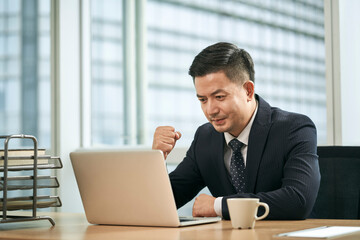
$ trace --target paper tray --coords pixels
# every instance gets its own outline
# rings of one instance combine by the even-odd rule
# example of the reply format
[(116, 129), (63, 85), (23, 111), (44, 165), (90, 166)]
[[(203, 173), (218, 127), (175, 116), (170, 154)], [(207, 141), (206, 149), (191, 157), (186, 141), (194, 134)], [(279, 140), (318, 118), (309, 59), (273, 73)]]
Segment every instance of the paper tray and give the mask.
[[(17, 176), (13, 177), (8, 177), (7, 180), (7, 190), (24, 190), (33, 189), (33, 177), (31, 176)], [(50, 176), (38, 176), (37, 179), (37, 188), (55, 188), (59, 187), (59, 183), (56, 177)], [(3, 190), (4, 186), (4, 178), (0, 176), (0, 190)]]
[[(32, 197), (19, 197), (17, 198), (8, 198), (7, 201), (7, 210), (22, 210), (31, 209), (33, 208), (33, 204)], [(55, 196), (40, 196), (38, 197), (37, 198), (37, 203), (36, 208), (59, 207), (62, 205), (62, 204), (59, 197)], [(3, 199), (0, 199), (0, 210), (3, 211)]]
[[(58, 157), (45, 156), (47, 155), (43, 156), (39, 156), (38, 158), (38, 162), (37, 169), (41, 170), (42, 169), (59, 169), (63, 167), (61, 159)], [(24, 157), (24, 159), (23, 160), (21, 156), (21, 161), (32, 161), (32, 164), (26, 163), (28, 164), (18, 165), (20, 164), (14, 165), (8, 165), (8, 171), (13, 171), (30, 170), (34, 170), (33, 159)], [(4, 172), (4, 167), (2, 164), (0, 167), (0, 172)], [(9, 160), (10, 162), (10, 158), (9, 156)], [(18, 159), (19, 161), (19, 156)]]

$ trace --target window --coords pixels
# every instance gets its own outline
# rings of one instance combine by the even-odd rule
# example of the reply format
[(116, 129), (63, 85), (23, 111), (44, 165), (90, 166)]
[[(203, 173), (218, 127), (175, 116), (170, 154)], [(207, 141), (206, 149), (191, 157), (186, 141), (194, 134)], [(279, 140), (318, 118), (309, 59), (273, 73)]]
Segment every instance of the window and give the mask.
[[(50, 77), (50, 0), (29, 0), (25, 1), (15, 0), (0, 0), (0, 131), (1, 135), (12, 134), (30, 134), (37, 137), (40, 147), (49, 149), (51, 145), (51, 111)], [(25, 141), (19, 141), (22, 145)]]
[[(146, 5), (146, 37), (147, 41), (146, 56), (146, 103), (145, 107), (139, 105), (139, 101), (130, 107), (146, 111), (145, 128), (146, 142), (137, 141), (137, 143), (151, 144), (153, 133), (158, 125), (172, 125), (184, 134), (178, 145), (189, 146), (197, 127), (206, 121), (195, 95), (195, 90), (191, 78), (187, 73), (194, 56), (207, 46), (219, 41), (232, 42), (248, 51), (253, 57), (255, 64), (255, 86), (256, 92), (274, 106), (308, 115), (316, 124), (318, 131), (318, 144), (326, 144), (326, 100), (325, 77), (325, 49), (324, 44), (323, 1), (283, 0), (272, 1), (220, 0), (207, 1), (195, 0), (147, 0)], [(123, 34), (131, 34), (124, 26), (125, 21), (121, 17), (125, 5), (132, 1), (106, 1), (92, 0), (92, 88), (92, 134), (93, 144), (126, 145), (128, 136), (126, 132), (129, 127), (126, 117), (126, 103), (130, 97), (124, 86), (133, 80), (123, 78), (124, 65), (130, 63), (122, 59), (123, 53), (129, 46), (124, 43)], [(135, 23), (141, 21), (142, 17), (134, 11)], [(139, 65), (139, 59), (135, 59), (134, 65)]]
[(108, 1), (96, 0), (91, 0), (91, 41), (92, 55), (91, 59), (92, 69), (92, 107), (92, 145), (102, 144), (113, 145), (123, 145), (125, 137), (124, 134), (124, 107), (123, 56), (123, 47), (122, 28), (123, 24), (122, 13), (122, 1), (112, 0)]
[(315, 123), (318, 130), (318, 143), (326, 143), (326, 98), (324, 28), (323, 17), (323, 1), (237, 1), (233, 0), (221, 1), (189, 1), (149, 0), (147, 9), (148, 39), (149, 125), (149, 136), (158, 124), (172, 124), (184, 133), (185, 143), (189, 144), (197, 127), (202, 123), (206, 122), (195, 97), (194, 87), (191, 79), (187, 72), (195, 55), (207, 46), (219, 41), (231, 42), (248, 51), (254, 59), (255, 69), (255, 91), (272, 105), (288, 110), (307, 114)]

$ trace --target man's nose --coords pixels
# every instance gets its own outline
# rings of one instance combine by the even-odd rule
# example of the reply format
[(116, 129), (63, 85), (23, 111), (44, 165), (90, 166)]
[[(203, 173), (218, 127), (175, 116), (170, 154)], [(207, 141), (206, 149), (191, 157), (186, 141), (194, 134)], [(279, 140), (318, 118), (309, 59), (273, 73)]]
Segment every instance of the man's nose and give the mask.
[(219, 109), (217, 103), (214, 101), (208, 100), (207, 109), (207, 114), (210, 116), (215, 116), (219, 111)]

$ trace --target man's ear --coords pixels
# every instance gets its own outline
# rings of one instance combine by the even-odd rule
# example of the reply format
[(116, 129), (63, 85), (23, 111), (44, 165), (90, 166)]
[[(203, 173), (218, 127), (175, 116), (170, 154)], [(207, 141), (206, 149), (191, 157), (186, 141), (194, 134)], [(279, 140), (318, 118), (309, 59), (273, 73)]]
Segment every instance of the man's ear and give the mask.
[(254, 88), (254, 83), (251, 81), (246, 81), (243, 86), (245, 89), (247, 96), (248, 101), (251, 101), (253, 98), (255, 93)]

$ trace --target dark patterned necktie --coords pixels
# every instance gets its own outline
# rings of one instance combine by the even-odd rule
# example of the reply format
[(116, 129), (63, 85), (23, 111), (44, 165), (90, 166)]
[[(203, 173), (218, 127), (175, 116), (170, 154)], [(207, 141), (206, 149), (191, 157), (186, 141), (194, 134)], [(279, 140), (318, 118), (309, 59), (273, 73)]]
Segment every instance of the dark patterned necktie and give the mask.
[(244, 144), (235, 138), (229, 142), (229, 145), (233, 151), (231, 159), (230, 168), (230, 174), (232, 182), (238, 194), (239, 193), (243, 193), (245, 190), (245, 177), (244, 179), (245, 173), (245, 166), (243, 157), (241, 151), (241, 149)]

